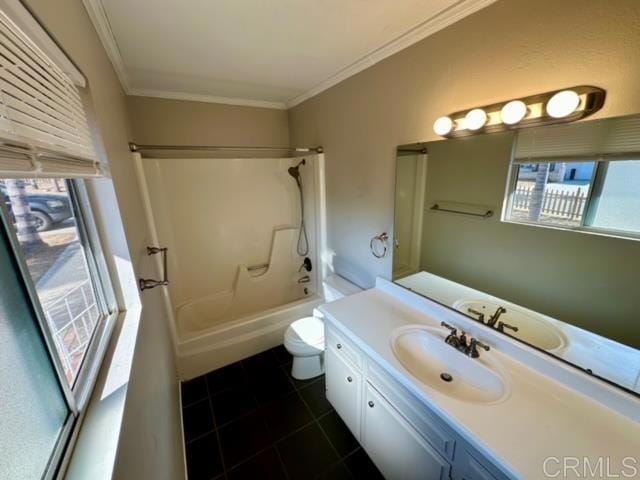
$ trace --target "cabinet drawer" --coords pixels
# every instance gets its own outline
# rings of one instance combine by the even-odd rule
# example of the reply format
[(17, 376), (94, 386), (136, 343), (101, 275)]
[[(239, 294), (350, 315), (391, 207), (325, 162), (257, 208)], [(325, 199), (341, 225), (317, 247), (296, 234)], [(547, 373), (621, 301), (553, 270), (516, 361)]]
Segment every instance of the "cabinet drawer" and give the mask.
[(422, 403), (418, 402), (405, 388), (380, 368), (369, 362), (368, 367), (368, 381), (392, 404), (397, 408), (407, 420), (435, 449), (449, 461), (453, 461), (456, 441), (455, 433), (433, 414), (427, 411)]
[(356, 438), (360, 440), (360, 423), (362, 407), (362, 374), (356, 370), (353, 366), (343, 359), (331, 345), (326, 349), (325, 358), (325, 372), (326, 392), (327, 398)]
[(361, 371), (363, 367), (363, 358), (362, 354), (354, 344), (334, 328), (329, 326), (325, 322), (325, 342), (326, 346), (336, 349), (337, 353), (345, 358)]

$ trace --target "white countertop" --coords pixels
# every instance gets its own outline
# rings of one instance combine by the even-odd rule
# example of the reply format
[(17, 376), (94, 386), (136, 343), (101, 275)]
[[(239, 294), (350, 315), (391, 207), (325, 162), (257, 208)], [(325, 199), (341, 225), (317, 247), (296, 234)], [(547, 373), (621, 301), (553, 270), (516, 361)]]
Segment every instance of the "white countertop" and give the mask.
[[(451, 312), (436, 316), (425, 313), (379, 288), (375, 288), (319, 307), (327, 320), (347, 335), (367, 354), (429, 407), (448, 420), (451, 427), (508, 473), (518, 478), (536, 479), (545, 478), (542, 465), (547, 457), (556, 457), (561, 463), (563, 457), (588, 457), (592, 466), (601, 457), (610, 464), (609, 471), (613, 474), (621, 471), (625, 457), (634, 457), (634, 461), (627, 460), (627, 465), (635, 465), (640, 478), (640, 422), (607, 407), (545, 375), (504, 353), (495, 345), (505, 341), (493, 338), (489, 331), (486, 336), (475, 335), (494, 347), (481, 355), (493, 355), (509, 373), (511, 394), (499, 404), (474, 404), (455, 399), (433, 389), (413, 377), (395, 357), (390, 344), (391, 333), (398, 327), (414, 324), (438, 326), (441, 320), (450, 321)], [(636, 401), (640, 413), (640, 400), (624, 397), (625, 405), (633, 410)], [(552, 459), (547, 464), (551, 473), (558, 472), (561, 464)], [(583, 478), (570, 471), (567, 477), (561, 472), (558, 478)], [(594, 398), (607, 398), (600, 391)], [(561, 370), (568, 367), (558, 366)]]

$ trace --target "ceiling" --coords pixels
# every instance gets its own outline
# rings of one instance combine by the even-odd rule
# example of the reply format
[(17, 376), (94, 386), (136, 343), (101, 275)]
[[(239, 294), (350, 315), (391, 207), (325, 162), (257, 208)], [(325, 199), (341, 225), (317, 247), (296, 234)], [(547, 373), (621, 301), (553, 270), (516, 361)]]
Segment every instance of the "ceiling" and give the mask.
[(83, 0), (125, 89), (128, 94), (280, 108), (290, 107), (320, 92), (396, 52), (486, 6), (496, 0), (188, 0)]

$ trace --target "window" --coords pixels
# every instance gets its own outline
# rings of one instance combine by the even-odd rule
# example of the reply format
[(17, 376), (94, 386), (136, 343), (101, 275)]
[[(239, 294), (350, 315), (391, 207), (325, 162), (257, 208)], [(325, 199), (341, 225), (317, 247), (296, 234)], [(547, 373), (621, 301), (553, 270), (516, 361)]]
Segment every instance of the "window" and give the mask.
[(640, 160), (606, 162), (601, 164), (593, 196), (592, 206), (586, 220), (586, 225), (596, 229), (640, 234)]
[(100, 298), (104, 298), (101, 284), (96, 284), (92, 278), (92, 252), (86, 238), (84, 226), (79, 224), (78, 216), (79, 206), (75, 200), (72, 181), (60, 179), (8, 179), (0, 180), (0, 188), (32, 281), (45, 319), (54, 341), (57, 355), (63, 367), (66, 379), (70, 387), (74, 385), (91, 341), (100, 321), (110, 313)]
[(631, 237), (640, 236), (640, 159), (607, 161), (594, 159), (590, 161), (554, 162), (548, 161), (524, 165), (514, 164), (512, 179), (508, 193), (508, 199), (505, 220), (523, 223), (530, 223), (563, 228), (598, 232)]
[[(97, 365), (103, 353), (99, 347), (107, 337), (115, 320), (113, 293), (103, 263), (83, 180), (54, 178), (2, 178), (0, 182), (1, 203), (0, 212), (0, 233), (5, 244), (13, 247), (10, 260), (15, 267), (10, 287), (20, 292), (27, 305), (17, 310), (8, 287), (2, 286), (0, 293), (0, 332), (3, 336), (0, 369), (3, 385), (11, 382), (13, 388), (3, 393), (1, 400), (10, 409), (4, 418), (16, 418), (7, 424), (23, 432), (15, 432), (41, 459), (19, 455), (21, 465), (0, 465), (0, 478), (4, 478), (8, 468), (25, 468), (28, 473), (7, 478), (41, 478), (43, 464), (47, 468), (57, 468), (50, 460), (67, 444), (63, 435), (68, 436), (90, 393)], [(37, 382), (21, 382), (14, 378), (20, 371)], [(29, 405), (29, 414), (25, 415), (16, 405)], [(6, 277), (3, 265), (0, 283)], [(12, 304), (3, 310), (3, 301)], [(32, 416), (37, 425), (28, 425)]]
[(65, 428), (70, 422), (70, 411), (55, 371), (49, 359), (47, 348), (39, 331), (37, 319), (21, 280), (20, 270), (11, 251), (11, 246), (5, 231), (0, 227), (0, 385), (0, 403), (2, 407), (2, 418), (0, 422), (0, 450), (2, 457), (0, 464), (0, 478), (13, 479), (41, 478), (47, 467)]

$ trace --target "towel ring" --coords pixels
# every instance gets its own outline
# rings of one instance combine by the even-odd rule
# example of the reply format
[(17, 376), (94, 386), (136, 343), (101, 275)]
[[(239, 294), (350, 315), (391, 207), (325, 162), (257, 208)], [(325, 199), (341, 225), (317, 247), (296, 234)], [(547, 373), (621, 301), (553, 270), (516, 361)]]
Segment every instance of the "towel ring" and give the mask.
[[(387, 247), (386, 243), (389, 237), (387, 233), (384, 232), (379, 235), (373, 237), (370, 242), (370, 250), (374, 257), (378, 258), (382, 258), (386, 255), (387, 251)], [(383, 249), (381, 254), (376, 246), (378, 243), (381, 244)]]

